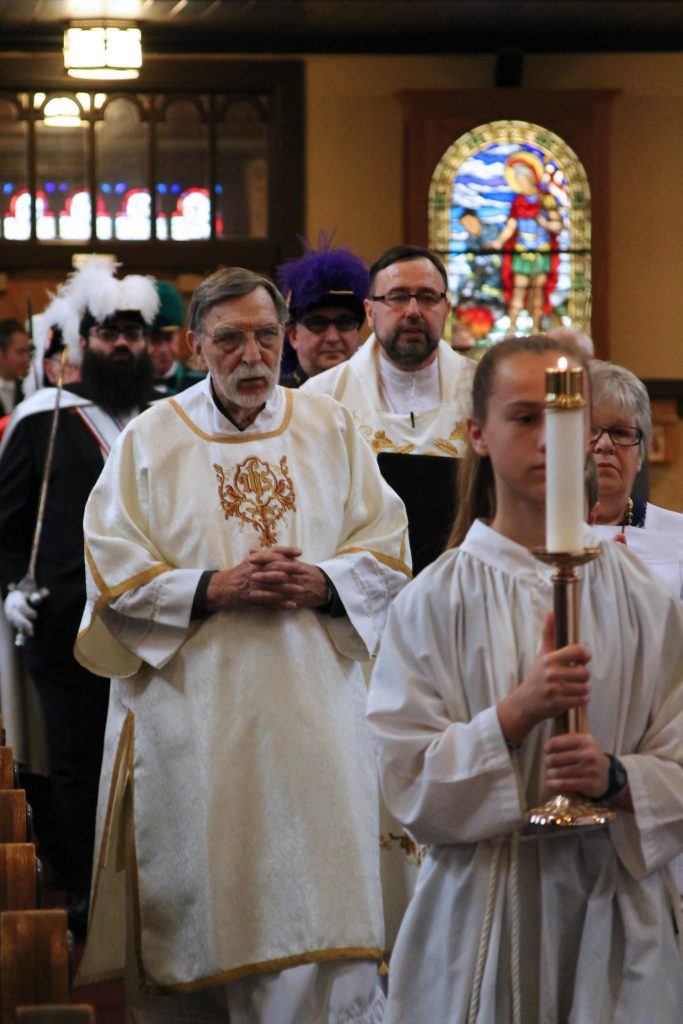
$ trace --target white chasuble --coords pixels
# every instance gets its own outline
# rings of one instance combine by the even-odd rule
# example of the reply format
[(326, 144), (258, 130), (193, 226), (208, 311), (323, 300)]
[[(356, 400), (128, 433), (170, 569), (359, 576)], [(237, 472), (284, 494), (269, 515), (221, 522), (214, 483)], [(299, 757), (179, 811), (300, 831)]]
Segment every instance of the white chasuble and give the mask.
[(304, 392), (330, 395), (349, 410), (359, 430), (375, 454), (385, 451), (406, 454), (420, 454), (462, 457), (467, 445), (466, 420), (471, 414), (471, 390), (476, 363), (452, 350), (445, 341), (439, 342), (437, 357), (441, 402), (428, 409), (398, 413), (388, 410), (382, 399), (379, 377), (379, 342), (372, 334), (351, 359), (307, 380), (301, 388)]
[[(207, 380), (143, 414), (125, 430), (88, 502), (85, 520), (89, 596), (76, 656), (94, 672), (113, 676), (100, 799), (91, 921), (80, 980), (93, 980), (122, 971), (126, 830), (140, 972), (148, 991), (183, 991), (307, 962), (349, 958), (380, 958), (382, 939), (375, 773), (364, 715), (365, 687), (359, 665), (377, 646), (388, 604), (410, 575), (404, 505), (381, 479), (374, 460), (342, 408), (328, 399), (279, 388), (252, 425), (241, 433), (215, 408)], [(230, 610), (190, 622), (192, 601), (201, 571), (236, 567), (255, 548), (276, 544), (300, 547), (303, 560), (321, 566), (333, 582), (349, 614), (337, 619), (316, 611)]]
[[(683, 992), (678, 898), (667, 863), (683, 848), (683, 616), (680, 604), (624, 545), (604, 543), (599, 557), (583, 569), (579, 637), (592, 653), (589, 722), (603, 750), (617, 755), (627, 768), (635, 813), (620, 810), (607, 830), (580, 829), (556, 836), (518, 839), (525, 809), (545, 800), (543, 746), (553, 729), (552, 721), (537, 725), (515, 752), (507, 748), (494, 706), (525, 678), (539, 649), (546, 612), (552, 608), (551, 572), (526, 550), (477, 521), (459, 549), (446, 552), (411, 583), (393, 604), (370, 687), (369, 716), (379, 754), (382, 788), (389, 808), (429, 849), (396, 943), (390, 966), (388, 1024), (447, 1021), (451, 1024), (536, 1024), (681, 1023)], [(597, 546), (597, 537), (586, 527), (585, 544)]]

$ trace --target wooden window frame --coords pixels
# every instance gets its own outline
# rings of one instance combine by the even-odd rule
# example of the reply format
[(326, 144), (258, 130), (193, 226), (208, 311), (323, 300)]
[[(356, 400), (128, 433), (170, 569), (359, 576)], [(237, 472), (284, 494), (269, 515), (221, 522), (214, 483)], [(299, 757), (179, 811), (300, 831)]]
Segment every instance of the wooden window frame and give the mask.
[[(269, 95), (271, 106), (268, 154), (268, 238), (261, 239), (242, 237), (184, 241), (167, 240), (129, 241), (120, 239), (88, 241), (13, 241), (0, 239), (0, 262), (13, 270), (56, 269), (70, 271), (74, 254), (93, 251), (114, 254), (129, 271), (164, 271), (204, 273), (220, 265), (242, 265), (270, 273), (282, 260), (297, 254), (304, 223), (304, 62), (293, 60), (234, 61), (216, 57), (192, 58), (146, 55), (140, 78), (132, 82), (100, 83), (67, 78), (60, 57), (37, 54), (20, 58), (7, 54), (0, 63), (0, 92), (7, 95), (38, 91), (53, 94), (95, 90), (122, 97), (145, 93), (163, 94), (165, 99), (203, 94)], [(94, 145), (90, 145), (88, 172), (92, 196), (95, 192)], [(29, 188), (35, 194), (35, 154), (29, 146)], [(154, 184), (154, 154), (151, 154), (152, 171), (150, 184)]]
[(609, 359), (609, 173), (610, 107), (619, 92), (615, 90), (526, 90), (514, 88), (481, 90), (445, 90), (403, 91), (397, 94), (402, 107), (404, 159), (403, 217), (405, 242), (428, 246), (428, 198), (432, 175), (443, 154), (454, 141), (478, 125), (499, 120), (522, 120), (546, 127), (565, 140), (581, 161), (588, 175), (591, 192), (592, 299), (590, 329), (598, 356)]

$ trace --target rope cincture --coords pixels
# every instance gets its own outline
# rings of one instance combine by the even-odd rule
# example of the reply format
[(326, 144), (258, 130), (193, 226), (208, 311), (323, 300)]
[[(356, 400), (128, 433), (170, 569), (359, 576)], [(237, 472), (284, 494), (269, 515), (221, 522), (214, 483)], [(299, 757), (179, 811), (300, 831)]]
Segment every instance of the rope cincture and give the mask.
[(489, 951), (496, 896), (500, 874), (501, 851), (506, 840), (510, 840), (510, 871), (511, 893), (510, 922), (512, 1007), (512, 1024), (522, 1024), (521, 1008), (520, 963), (519, 870), (519, 830), (514, 830), (509, 836), (503, 837), (494, 847), (490, 868), (485, 912), (480, 939), (467, 1020), (467, 1024), (476, 1024), (480, 1004), (481, 990), (485, 966)]

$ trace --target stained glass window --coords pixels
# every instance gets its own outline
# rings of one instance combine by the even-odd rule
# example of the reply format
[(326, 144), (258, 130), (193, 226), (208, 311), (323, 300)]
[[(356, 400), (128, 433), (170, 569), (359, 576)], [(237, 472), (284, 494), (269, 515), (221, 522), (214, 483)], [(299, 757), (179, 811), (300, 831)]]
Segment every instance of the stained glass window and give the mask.
[(178, 99), (168, 103), (156, 126), (157, 148), (157, 238), (181, 241), (211, 237), (209, 128), (205, 105), (200, 100)]
[(225, 102), (217, 130), (217, 170), (216, 201), (218, 234), (224, 237), (246, 237), (265, 238), (268, 233), (268, 133), (266, 96), (253, 99), (238, 97)]
[(590, 191), (586, 173), (576, 154), (558, 135), (540, 126), (520, 121), (504, 120), (481, 125), (457, 139), (444, 154), (432, 176), (429, 199), (429, 245), (441, 255), (447, 267), (453, 312), (449, 341), (458, 346), (492, 343), (508, 333), (527, 333), (564, 325), (586, 330), (589, 320), (591, 270), (590, 253)]
[[(0, 240), (118, 241), (158, 241), (181, 242), (221, 239), (268, 239), (270, 100), (266, 93), (174, 95), (146, 94), (123, 95), (83, 92), (56, 95), (34, 92), (11, 98), (0, 97), (0, 135), (5, 156), (0, 183), (3, 198), (0, 213)], [(35, 154), (35, 190), (31, 192), (29, 169), (31, 132)]]
[(36, 182), (35, 204), (36, 218), (35, 233), (39, 240), (63, 239), (69, 241), (88, 240), (91, 236), (91, 206), (88, 180), (88, 125), (86, 119), (90, 96), (83, 94), (68, 96), (48, 96), (37, 92), (28, 100), (34, 109), (35, 122)]
[(148, 240), (151, 236), (151, 203), (149, 187), (149, 125), (142, 119), (143, 109), (137, 102), (124, 98), (115, 98), (104, 104), (101, 111), (95, 115), (95, 163), (97, 184), (96, 197), (96, 237), (100, 240), (118, 239), (127, 240)]
[(0, 132), (2, 136), (3, 166), (4, 171), (1, 186), (0, 213), (0, 236), (9, 239), (25, 239), (30, 237), (31, 225), (31, 197), (28, 191), (27, 144), (28, 137), (26, 122), (21, 120), (21, 109), (16, 103), (0, 98)]

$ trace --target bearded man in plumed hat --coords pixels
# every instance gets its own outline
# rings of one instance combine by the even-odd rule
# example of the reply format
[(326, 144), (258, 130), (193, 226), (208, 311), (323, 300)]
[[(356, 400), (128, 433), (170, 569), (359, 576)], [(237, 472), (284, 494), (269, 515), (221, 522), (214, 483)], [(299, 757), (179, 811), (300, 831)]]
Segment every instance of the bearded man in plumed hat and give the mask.
[[(50, 331), (61, 331), (69, 364), (81, 363), (81, 381), (64, 386), (57, 415), (55, 388), (43, 388), (21, 404), (10, 421), (0, 451), (0, 576), (6, 617), (24, 642), (25, 664), (36, 685), (46, 726), (51, 791), (61, 847), (53, 865), (64, 875), (69, 893), (69, 924), (76, 935), (85, 931), (92, 864), (95, 813), (108, 699), (108, 681), (93, 676), (75, 661), (72, 651), (85, 601), (83, 518), (85, 504), (113, 444), (125, 425), (157, 395), (152, 388), (152, 371), (145, 340), (160, 303), (153, 279), (136, 275), (117, 278), (112, 264), (94, 258), (71, 276), (39, 319), (36, 335), (37, 346), (45, 349)], [(18, 584), (26, 580), (37, 533), (35, 564), (36, 590)], [(56, 427), (49, 477), (42, 483), (53, 423)], [(36, 524), (43, 486), (45, 501), (39, 535)]]

